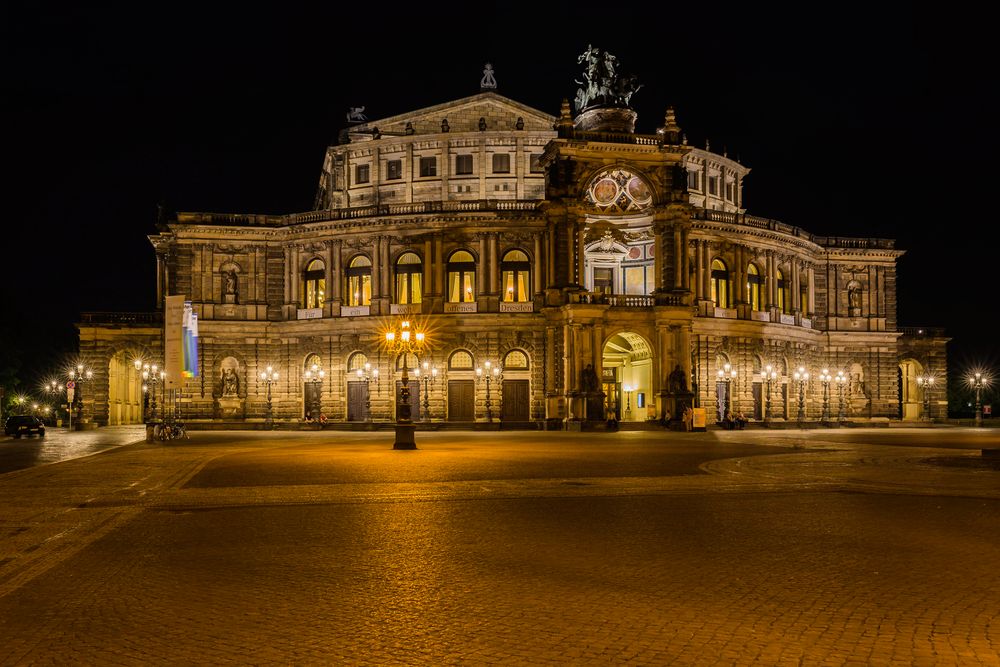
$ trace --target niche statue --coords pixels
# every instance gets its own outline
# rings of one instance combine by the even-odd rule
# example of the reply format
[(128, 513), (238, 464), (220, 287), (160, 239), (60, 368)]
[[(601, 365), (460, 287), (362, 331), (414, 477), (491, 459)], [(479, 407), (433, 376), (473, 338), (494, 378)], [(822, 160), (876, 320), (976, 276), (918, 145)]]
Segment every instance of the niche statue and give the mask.
[(677, 392), (687, 392), (687, 383), (684, 371), (682, 370), (680, 365), (678, 363), (668, 377), (668, 391), (676, 393)]
[(227, 368), (223, 370), (222, 375), (223, 397), (229, 398), (234, 397), (238, 397), (239, 393), (239, 378), (234, 368)]

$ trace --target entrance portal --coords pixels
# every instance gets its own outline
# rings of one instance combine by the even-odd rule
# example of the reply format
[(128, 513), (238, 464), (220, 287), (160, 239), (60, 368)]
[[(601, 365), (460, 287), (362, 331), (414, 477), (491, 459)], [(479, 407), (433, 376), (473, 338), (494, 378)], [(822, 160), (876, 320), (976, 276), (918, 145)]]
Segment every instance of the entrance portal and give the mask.
[(918, 385), (917, 378), (923, 374), (923, 366), (913, 359), (908, 359), (901, 362), (899, 368), (900, 415), (903, 420), (920, 420), (923, 416), (923, 395), (924, 389)]
[(621, 332), (609, 338), (604, 347), (602, 361), (604, 376), (601, 383), (605, 393), (605, 412), (614, 412), (619, 421), (645, 421), (656, 416), (652, 387), (652, 350), (645, 338), (635, 332)]

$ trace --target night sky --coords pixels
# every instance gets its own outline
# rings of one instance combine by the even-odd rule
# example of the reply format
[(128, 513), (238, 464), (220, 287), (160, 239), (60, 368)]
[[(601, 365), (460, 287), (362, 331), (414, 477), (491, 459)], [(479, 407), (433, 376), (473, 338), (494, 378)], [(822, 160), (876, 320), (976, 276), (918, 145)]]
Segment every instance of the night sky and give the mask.
[(796, 4), (769, 10), (750, 2), (727, 7), (719, 3), (628, 3), (411, 3), (406, 10), (339, 3), (297, 10), (286, 2), (266, 11), (243, 3), (229, 8), (103, 4), (100, 8), (33, 3), (10, 4), (3, 12), (5, 149), (8, 175), (0, 281), (2, 322), (15, 330), (16, 345), (40, 374), (61, 359), (80, 310), (151, 310), (155, 293), (154, 256), (149, 241), (159, 203), (168, 210), (282, 214), (311, 209), (325, 148), (336, 140), (348, 107), (365, 105), (368, 118), (377, 119), (477, 93), (483, 64), (492, 61), (501, 94), (555, 115), (563, 97), (573, 99), (578, 56), (590, 42), (611, 52), (646, 85), (633, 97), (640, 132), (653, 132), (671, 103), (691, 144), (724, 150), (753, 170), (743, 188), (747, 210), (824, 235), (889, 237), (908, 253), (899, 262), (899, 318), (902, 325), (944, 326), (955, 339), (949, 348), (952, 367), (982, 362), (1000, 371), (1000, 349), (995, 341), (997, 290), (992, 160), (998, 146), (992, 96), (998, 82), (986, 20), (941, 6), (926, 16), (905, 4)]

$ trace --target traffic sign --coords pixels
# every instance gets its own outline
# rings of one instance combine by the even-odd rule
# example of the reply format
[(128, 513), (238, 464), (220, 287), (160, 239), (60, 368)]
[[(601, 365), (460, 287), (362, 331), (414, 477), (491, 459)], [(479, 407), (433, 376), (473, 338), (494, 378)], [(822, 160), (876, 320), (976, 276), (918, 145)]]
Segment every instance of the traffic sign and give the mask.
[(75, 382), (71, 380), (67, 382), (66, 387), (71, 390), (75, 388)]

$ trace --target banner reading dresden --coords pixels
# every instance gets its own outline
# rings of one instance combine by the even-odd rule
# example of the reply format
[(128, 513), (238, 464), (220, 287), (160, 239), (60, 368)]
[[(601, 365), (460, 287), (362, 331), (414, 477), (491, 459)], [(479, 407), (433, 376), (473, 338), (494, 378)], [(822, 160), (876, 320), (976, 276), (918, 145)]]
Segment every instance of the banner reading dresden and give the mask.
[(165, 383), (166, 389), (180, 389), (183, 385), (183, 326), (185, 297), (181, 295), (165, 297), (164, 330), (164, 338), (165, 350), (164, 365), (166, 374)]

